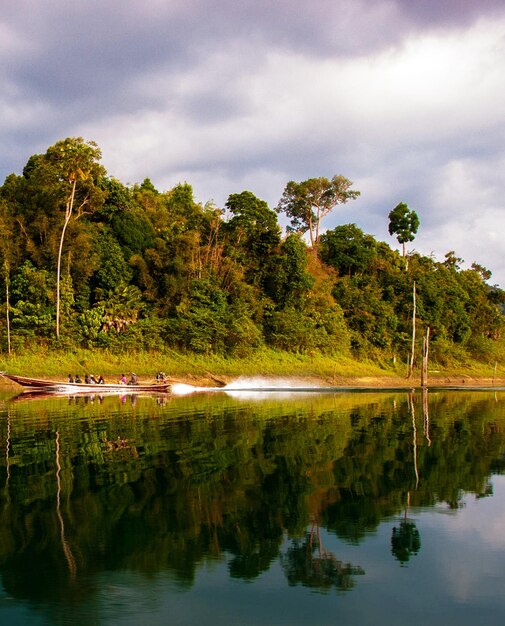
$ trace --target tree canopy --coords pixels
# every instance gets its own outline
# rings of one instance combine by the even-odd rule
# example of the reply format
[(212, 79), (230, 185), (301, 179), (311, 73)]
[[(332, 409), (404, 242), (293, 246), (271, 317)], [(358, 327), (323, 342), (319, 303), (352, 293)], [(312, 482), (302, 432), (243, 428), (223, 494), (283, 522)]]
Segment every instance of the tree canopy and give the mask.
[(405, 257), (405, 244), (414, 240), (416, 234), (420, 223), (417, 213), (414, 211), (409, 209), (407, 204), (403, 203), (399, 203), (389, 214), (389, 221), (390, 219), (388, 230), (391, 235), (396, 235), (398, 242), (402, 244), (403, 250), (403, 257)]
[(338, 205), (343, 204), (359, 196), (361, 192), (351, 189), (352, 182), (340, 175), (336, 175), (329, 179), (324, 177), (312, 178), (302, 182), (289, 181), (286, 186), (276, 211), (285, 213), (291, 220), (289, 229), (295, 232), (309, 233), (311, 247), (316, 248), (319, 242), (321, 220)]
[[(453, 250), (441, 262), (415, 253), (408, 254), (408, 268), (399, 253), (353, 224), (344, 224), (320, 234), (321, 220), (335, 207), (360, 195), (343, 176), (288, 183), (276, 211), (250, 191), (230, 194), (224, 208), (196, 202), (190, 183), (181, 183), (166, 191), (157, 190), (149, 178), (131, 187), (108, 175), (100, 162), (101, 152), (94, 143), (71, 137), (28, 159), (22, 175), (9, 174), (0, 188), (0, 263), (5, 286), (0, 302), (6, 314), (0, 317), (0, 347), (5, 350), (43, 342), (50, 346), (96, 346), (120, 349), (161, 347), (202, 353), (245, 354), (262, 346), (293, 351), (403, 358), (409, 348), (412, 282), (416, 280), (419, 329), (431, 327), (432, 352), (440, 361), (465, 354), (484, 359), (495, 358), (504, 328), (505, 291), (487, 284), (492, 274), (476, 261), (468, 270)], [(402, 203), (389, 214), (389, 228), (401, 241), (411, 241), (419, 224), (416, 214)], [(277, 212), (284, 211), (291, 220), (287, 235), (282, 235)], [(55, 337), (55, 320), (62, 318), (58, 341)], [(301, 235), (310, 232), (311, 249)]]

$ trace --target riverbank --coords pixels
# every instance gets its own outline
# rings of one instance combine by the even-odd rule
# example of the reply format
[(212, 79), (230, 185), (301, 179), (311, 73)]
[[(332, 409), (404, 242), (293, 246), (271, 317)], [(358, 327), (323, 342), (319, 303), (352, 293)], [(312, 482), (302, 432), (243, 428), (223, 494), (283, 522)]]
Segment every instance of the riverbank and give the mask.
[[(118, 354), (96, 350), (82, 350), (69, 352), (40, 350), (10, 356), (0, 355), (0, 371), (6, 371), (10, 373), (59, 381), (66, 380), (69, 373), (78, 374), (83, 378), (85, 374), (103, 375), (107, 382), (117, 382), (123, 373), (128, 377), (135, 372), (142, 383), (152, 382), (158, 372), (164, 372), (169, 381), (201, 386), (223, 386), (239, 379), (269, 381), (278, 386), (303, 383), (318, 386), (394, 388), (420, 386), (420, 372), (416, 370), (407, 380), (407, 366), (403, 364), (353, 359), (347, 355), (304, 355), (268, 350), (261, 350), (241, 358), (229, 358), (213, 355), (180, 354), (173, 352), (145, 352)], [(429, 386), (486, 387), (505, 387), (505, 364), (496, 363), (466, 362), (447, 365), (432, 364), (428, 380)], [(1, 385), (8, 384), (4, 379)]]

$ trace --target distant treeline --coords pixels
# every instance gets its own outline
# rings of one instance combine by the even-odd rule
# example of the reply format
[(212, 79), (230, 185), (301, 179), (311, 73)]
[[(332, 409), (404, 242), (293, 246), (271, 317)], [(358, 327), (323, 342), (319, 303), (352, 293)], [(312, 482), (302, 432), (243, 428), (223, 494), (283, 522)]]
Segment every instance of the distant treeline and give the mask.
[[(21, 175), (10, 174), (0, 189), (0, 257), (3, 282), (2, 296), (1, 339), (3, 351), (43, 343), (56, 347), (107, 347), (115, 349), (170, 349), (193, 352), (243, 355), (263, 345), (293, 352), (336, 353), (404, 359), (410, 349), (415, 281), (418, 336), (429, 326), (435, 359), (463, 356), (486, 359), (494, 355), (505, 321), (505, 291), (489, 285), (490, 271), (477, 264), (464, 271), (456, 254), (450, 251), (442, 262), (416, 253), (403, 256), (353, 224), (342, 225), (319, 235), (320, 220), (334, 207), (359, 195), (342, 176), (288, 184), (276, 212), (249, 191), (230, 195), (224, 208), (195, 202), (191, 186), (185, 182), (166, 192), (157, 191), (149, 179), (130, 187), (107, 174), (100, 162), (101, 152), (94, 143), (73, 137), (56, 143), (43, 154), (30, 157)], [(278, 210), (292, 219), (287, 235), (283, 236), (278, 220)], [(310, 234), (310, 248), (302, 237)]]

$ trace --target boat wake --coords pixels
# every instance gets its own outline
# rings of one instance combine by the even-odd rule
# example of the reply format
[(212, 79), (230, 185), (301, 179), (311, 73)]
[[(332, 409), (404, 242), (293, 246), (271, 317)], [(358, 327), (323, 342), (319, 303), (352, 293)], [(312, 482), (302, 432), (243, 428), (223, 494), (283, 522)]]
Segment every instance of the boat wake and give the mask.
[(249, 377), (241, 377), (223, 387), (200, 387), (182, 383), (176, 383), (171, 386), (171, 392), (175, 395), (186, 395), (196, 393), (205, 393), (218, 392), (240, 396), (256, 394), (273, 393), (284, 393), (317, 392), (328, 390), (328, 388), (322, 388), (318, 386), (310, 385), (302, 381), (290, 379), (272, 379), (261, 377), (247, 378)]

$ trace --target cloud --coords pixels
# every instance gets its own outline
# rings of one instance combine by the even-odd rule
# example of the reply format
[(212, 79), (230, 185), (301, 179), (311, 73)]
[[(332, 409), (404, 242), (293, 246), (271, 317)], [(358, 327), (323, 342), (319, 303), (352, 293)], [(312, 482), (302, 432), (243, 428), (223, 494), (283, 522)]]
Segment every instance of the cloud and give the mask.
[(424, 26), (430, 26), (438, 28), (458, 27), (465, 26), (483, 15), (490, 17), (503, 15), (504, 7), (501, 0), (486, 0), (482, 2), (476, 2), (472, 0), (445, 0), (441, 2), (437, 0), (425, 0), (421, 1), (411, 0), (397, 0), (396, 4), (400, 7), (402, 12), (414, 23)]
[(95, 140), (103, 150), (103, 162), (110, 174), (132, 184), (149, 176), (160, 190), (185, 180), (194, 186), (196, 197), (203, 202), (212, 199), (222, 207), (228, 195), (246, 188), (275, 206), (287, 181), (343, 173), (362, 193), (360, 199), (339, 209), (327, 222), (327, 227), (350, 222), (393, 244), (387, 233), (387, 213), (401, 200), (420, 213), (421, 227), (414, 245), (420, 252), (442, 254), (452, 249), (469, 261), (478, 261), (493, 271), (494, 279), (505, 287), (505, 270), (498, 228), (503, 228), (505, 193), (498, 173), (504, 162), (505, 72), (505, 8), (502, 2), (387, 0), (315, 0), (311, 3), (289, 0), (145, 0), (75, 3), (53, 0), (37, 3), (22, 0), (7, 4), (0, 17), (0, 47), (2, 90), (0, 97), (0, 136), (4, 150), (0, 157), (0, 174), (21, 170), (29, 156), (70, 135)]
[[(505, 545), (503, 530), (505, 522), (505, 509), (503, 497), (505, 484), (503, 476), (493, 476), (494, 496), (489, 498), (477, 499), (469, 495), (465, 499), (465, 508), (452, 515), (439, 515), (435, 518), (424, 517), (421, 532), (430, 535), (433, 528), (444, 537), (444, 550), (439, 552), (435, 563), (437, 570), (443, 578), (443, 583), (448, 595), (462, 602), (474, 597), (491, 600), (502, 597), (496, 572), (502, 570), (502, 556)], [(466, 545), (466, 551), (461, 551), (461, 545)]]

